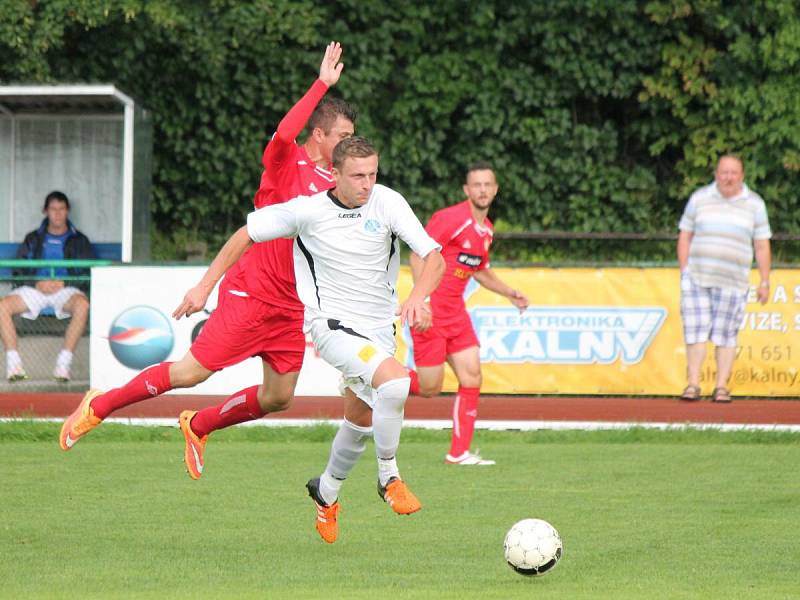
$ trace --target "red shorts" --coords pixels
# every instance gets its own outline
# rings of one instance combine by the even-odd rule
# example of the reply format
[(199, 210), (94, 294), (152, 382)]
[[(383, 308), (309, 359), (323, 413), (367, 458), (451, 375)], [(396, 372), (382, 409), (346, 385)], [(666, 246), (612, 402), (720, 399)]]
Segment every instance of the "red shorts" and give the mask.
[(447, 322), (441, 325), (437, 323), (434, 315), (434, 323), (426, 332), (419, 332), (411, 329), (415, 364), (419, 367), (438, 366), (445, 362), (447, 356), (473, 346), (480, 346), (470, 318), (466, 310), (462, 310), (456, 317), (448, 317)]
[(281, 374), (300, 370), (305, 352), (305, 336), (303, 332), (303, 312), (294, 312), (267, 304), (251, 297), (244, 297), (231, 293), (224, 282), (220, 287), (218, 305), (213, 312), (190, 348), (192, 354), (199, 363), (211, 371), (217, 371), (254, 356), (261, 357), (276, 372)]

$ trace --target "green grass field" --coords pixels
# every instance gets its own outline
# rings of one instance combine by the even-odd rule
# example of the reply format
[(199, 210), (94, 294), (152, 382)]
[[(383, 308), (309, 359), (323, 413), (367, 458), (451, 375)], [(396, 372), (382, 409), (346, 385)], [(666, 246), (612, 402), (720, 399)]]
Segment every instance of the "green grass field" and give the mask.
[[(66, 454), (57, 449), (58, 424), (0, 423), (0, 596), (4, 598), (287, 598), (360, 599), (393, 598), (513, 599), (798, 598), (800, 549), (800, 434), (633, 430), (612, 432), (478, 432), (483, 453), (499, 462), (494, 468), (446, 467), (442, 462), (449, 433), (406, 429), (399, 457), (404, 476), (423, 503), (423, 511), (408, 517), (397, 516), (376, 496), (374, 455), (371, 445), (342, 492), (339, 542), (326, 546), (314, 532), (314, 510), (303, 485), (323, 468), (334, 429), (323, 427), (301, 429), (242, 428), (216, 433), (209, 443), (203, 480), (191, 481), (182, 468), (182, 437), (177, 429), (104, 425)], [(509, 526), (523, 517), (542, 517), (560, 529), (565, 555), (557, 568), (542, 578), (526, 578), (512, 572), (502, 558), (502, 540)]]

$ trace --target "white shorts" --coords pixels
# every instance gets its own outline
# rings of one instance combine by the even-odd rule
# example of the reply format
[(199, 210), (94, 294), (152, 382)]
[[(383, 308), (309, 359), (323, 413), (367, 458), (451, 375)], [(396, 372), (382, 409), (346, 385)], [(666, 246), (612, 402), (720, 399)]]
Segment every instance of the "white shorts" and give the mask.
[(65, 312), (63, 306), (76, 294), (84, 295), (80, 290), (74, 287), (65, 287), (58, 291), (52, 294), (44, 294), (35, 288), (28, 286), (22, 286), (11, 291), (9, 295), (17, 295), (22, 299), (29, 311), (21, 314), (22, 317), (33, 320), (37, 318), (44, 309), (51, 308), (58, 319), (65, 319), (71, 317), (70, 313)]
[(336, 320), (319, 318), (311, 321), (310, 332), (317, 351), (323, 359), (336, 368), (343, 374), (345, 386), (350, 388), (359, 398), (372, 408), (377, 398), (371, 383), (376, 370), (383, 361), (394, 356), (396, 349), (396, 341), (392, 324), (381, 329), (363, 330), (355, 330), (345, 326)]

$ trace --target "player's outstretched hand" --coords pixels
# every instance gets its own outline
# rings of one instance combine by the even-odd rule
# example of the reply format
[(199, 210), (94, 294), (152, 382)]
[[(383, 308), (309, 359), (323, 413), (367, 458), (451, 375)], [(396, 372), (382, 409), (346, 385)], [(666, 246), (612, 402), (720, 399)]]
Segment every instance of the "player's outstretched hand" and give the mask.
[(175, 310), (172, 314), (173, 318), (179, 319), (183, 316), (189, 316), (204, 309), (206, 303), (210, 292), (203, 287), (198, 285), (188, 291), (184, 297), (183, 301)]
[(520, 310), (521, 314), (526, 311), (529, 305), (529, 302), (527, 297), (523, 294), (517, 290), (514, 290), (512, 295), (510, 298), (511, 303)]
[(329, 87), (334, 86), (338, 81), (343, 68), (343, 63), (340, 62), (342, 51), (341, 45), (337, 42), (330, 42), (326, 49), (324, 57), (320, 66), (319, 79)]
[(423, 300), (417, 300), (410, 296), (400, 307), (398, 311), (403, 326), (407, 323), (411, 327), (419, 331), (425, 331), (430, 327), (432, 319), (432, 315), (429, 304)]

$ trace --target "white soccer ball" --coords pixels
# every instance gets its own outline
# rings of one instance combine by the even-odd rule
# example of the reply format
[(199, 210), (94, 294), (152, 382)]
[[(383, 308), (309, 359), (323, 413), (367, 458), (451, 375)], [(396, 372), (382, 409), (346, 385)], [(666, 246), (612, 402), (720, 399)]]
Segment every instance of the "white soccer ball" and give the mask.
[(557, 530), (549, 523), (541, 519), (529, 518), (520, 521), (514, 524), (505, 536), (504, 545), (504, 556), (509, 566), (517, 573), (528, 576), (538, 576), (543, 575), (551, 570), (558, 564), (563, 552), (562, 540)]

